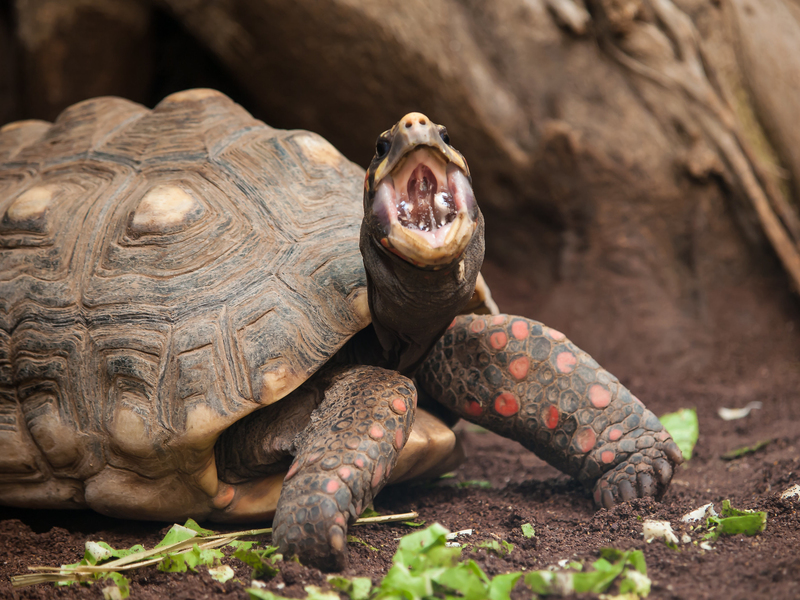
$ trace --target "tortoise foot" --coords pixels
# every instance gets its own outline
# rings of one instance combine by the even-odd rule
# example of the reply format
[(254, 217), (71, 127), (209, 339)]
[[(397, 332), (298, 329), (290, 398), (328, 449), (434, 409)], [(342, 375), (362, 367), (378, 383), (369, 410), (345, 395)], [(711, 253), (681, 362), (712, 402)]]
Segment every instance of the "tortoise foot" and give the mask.
[(363, 510), (386, 483), (411, 430), (416, 403), (416, 391), (410, 380), (396, 373), (373, 367), (350, 367), (333, 376), (322, 403), (314, 413), (311, 422), (298, 438), (295, 459), (286, 476), (273, 523), (273, 541), (285, 555), (298, 557), (302, 563), (328, 571), (344, 569), (347, 564), (346, 538), (348, 525), (357, 519)]
[(674, 470), (674, 465), (682, 464), (683, 458), (678, 447), (665, 430), (657, 432), (645, 431), (640, 429), (615, 443), (603, 445), (589, 456), (588, 461), (599, 461), (600, 464), (592, 465), (587, 462), (586, 470), (603, 470), (603, 464), (606, 460), (613, 468), (607, 471), (598, 479), (594, 489), (593, 498), (597, 506), (609, 509), (617, 504), (637, 498), (653, 497), (659, 500), (668, 489)]

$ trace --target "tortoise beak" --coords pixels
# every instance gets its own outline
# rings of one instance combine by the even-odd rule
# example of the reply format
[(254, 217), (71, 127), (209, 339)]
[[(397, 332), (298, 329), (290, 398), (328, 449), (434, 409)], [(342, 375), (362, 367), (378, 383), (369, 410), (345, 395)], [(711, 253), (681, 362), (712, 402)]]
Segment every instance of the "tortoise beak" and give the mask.
[(418, 147), (423, 146), (438, 150), (448, 163), (454, 163), (468, 178), (470, 175), (468, 165), (461, 154), (445, 143), (440, 134), (439, 129), (426, 115), (418, 112), (412, 112), (404, 116), (393, 128), (392, 143), (390, 151), (375, 170), (374, 180), (377, 184), (396, 168), (405, 156)]

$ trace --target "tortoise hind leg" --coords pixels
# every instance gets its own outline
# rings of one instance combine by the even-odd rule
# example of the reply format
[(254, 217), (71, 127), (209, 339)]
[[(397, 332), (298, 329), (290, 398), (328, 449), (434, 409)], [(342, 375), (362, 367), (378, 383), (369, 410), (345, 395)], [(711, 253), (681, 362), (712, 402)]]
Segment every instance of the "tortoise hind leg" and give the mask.
[(346, 535), (348, 523), (353, 522), (385, 484), (410, 433), (416, 405), (416, 391), (410, 380), (394, 372), (374, 367), (355, 366), (338, 370), (332, 375), (323, 400), (312, 416), (310, 423), (297, 438), (295, 459), (286, 475), (273, 524), (273, 539), (285, 555), (297, 555), (304, 564), (310, 564), (326, 570), (341, 570), (347, 563)]
[(675, 465), (683, 461), (677, 446), (656, 417), (612, 375), (558, 332), (532, 320), (505, 315), (457, 317), (417, 373), (419, 387), (461, 417), (519, 442), (558, 469), (577, 478), (594, 492), (595, 503), (607, 508), (631, 498), (663, 495), (669, 485)]

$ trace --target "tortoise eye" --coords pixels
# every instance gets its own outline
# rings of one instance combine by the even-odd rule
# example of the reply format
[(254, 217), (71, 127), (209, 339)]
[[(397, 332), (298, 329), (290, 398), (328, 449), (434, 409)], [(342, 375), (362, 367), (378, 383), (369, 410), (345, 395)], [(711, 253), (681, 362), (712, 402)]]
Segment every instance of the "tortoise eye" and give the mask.
[(376, 156), (380, 159), (384, 157), (389, 152), (390, 146), (390, 142), (383, 138), (379, 138), (376, 143)]
[(443, 127), (439, 132), (441, 137), (445, 144), (451, 145), (450, 144), (450, 138), (446, 128)]

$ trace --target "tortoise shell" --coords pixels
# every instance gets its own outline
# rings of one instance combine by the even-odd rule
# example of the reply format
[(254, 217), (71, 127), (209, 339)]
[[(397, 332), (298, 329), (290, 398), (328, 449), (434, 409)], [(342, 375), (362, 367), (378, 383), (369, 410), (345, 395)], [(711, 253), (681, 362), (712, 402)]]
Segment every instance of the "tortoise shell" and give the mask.
[(152, 110), (119, 98), (92, 99), (68, 108), (53, 125), (34, 120), (6, 125), (0, 132), (0, 503), (44, 507), (85, 506), (93, 490), (115, 483), (129, 486), (144, 477), (151, 481), (173, 471), (189, 473), (206, 468), (209, 491), (216, 483), (212, 448), (218, 435), (234, 421), (287, 395), (326, 362), (353, 334), (369, 323), (365, 273), (358, 246), (364, 172), (315, 133), (272, 129), (217, 91), (193, 90), (172, 95)]

